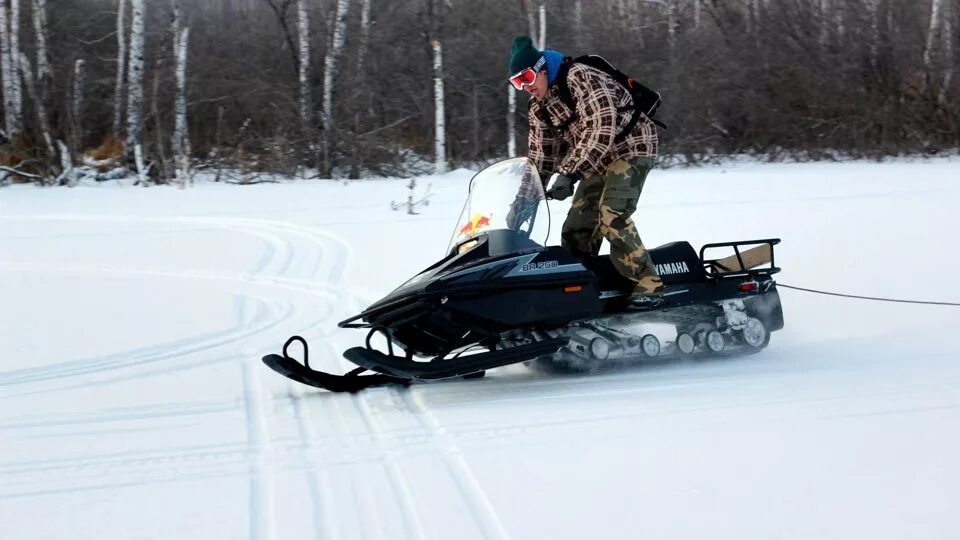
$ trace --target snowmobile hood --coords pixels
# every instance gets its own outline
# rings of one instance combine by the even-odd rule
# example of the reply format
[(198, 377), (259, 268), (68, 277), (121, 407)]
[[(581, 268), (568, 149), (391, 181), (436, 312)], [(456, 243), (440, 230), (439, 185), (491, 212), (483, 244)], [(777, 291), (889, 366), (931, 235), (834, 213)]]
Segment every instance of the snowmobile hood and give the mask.
[(493, 230), (467, 241), (472, 244), (462, 251), (456, 248), (446, 257), (424, 270), (361, 313), (340, 323), (341, 327), (349, 326), (355, 321), (362, 318), (369, 323), (382, 320), (385, 315), (392, 320), (396, 314), (412, 314), (442, 300), (444, 296), (473, 293), (532, 286), (539, 281), (555, 281), (560, 276), (569, 282), (572, 273), (582, 280), (592, 276), (581, 263), (567, 259), (562, 266), (558, 260), (538, 268), (536, 259), (549, 250), (512, 230)]

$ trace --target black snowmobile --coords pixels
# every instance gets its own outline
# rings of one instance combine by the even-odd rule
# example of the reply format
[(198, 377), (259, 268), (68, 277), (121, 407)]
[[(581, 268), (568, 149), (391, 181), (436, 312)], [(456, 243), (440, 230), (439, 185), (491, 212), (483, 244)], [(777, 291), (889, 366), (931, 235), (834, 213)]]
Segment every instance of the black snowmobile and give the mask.
[[(627, 300), (634, 284), (617, 273), (607, 254), (581, 261), (559, 246), (545, 246), (552, 225), (539, 174), (526, 158), (516, 158), (491, 165), (472, 178), (468, 196), (445, 257), (357, 315), (339, 323), (340, 327), (368, 330), (365, 346), (345, 350), (344, 357), (359, 367), (342, 376), (311, 369), (305, 341), (297, 335), (288, 339), (281, 355), (269, 354), (262, 361), (277, 372), (298, 382), (333, 391), (356, 391), (373, 386), (460, 377), (480, 377), (489, 369), (529, 361), (559, 369), (588, 370), (608, 364), (672, 354), (721, 353), (738, 349), (759, 350), (768, 344), (771, 333), (784, 327), (782, 310), (773, 275), (778, 272), (773, 251), (779, 238), (707, 244), (698, 252), (687, 242), (672, 242), (649, 251), (664, 282), (664, 292), (647, 305), (636, 306)], [(303, 363), (288, 355), (288, 347), (297, 341), (303, 345)], [(381, 342), (380, 350), (374, 347), (373, 340)]]

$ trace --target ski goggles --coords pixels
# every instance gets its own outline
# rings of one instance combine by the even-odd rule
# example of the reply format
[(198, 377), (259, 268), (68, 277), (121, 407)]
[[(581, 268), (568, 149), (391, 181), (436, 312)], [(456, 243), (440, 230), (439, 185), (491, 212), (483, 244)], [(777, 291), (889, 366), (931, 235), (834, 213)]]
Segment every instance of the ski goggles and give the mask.
[(545, 57), (541, 56), (532, 68), (527, 68), (513, 75), (509, 79), (511, 84), (518, 90), (523, 90), (534, 83), (538, 73), (543, 67), (545, 63)]

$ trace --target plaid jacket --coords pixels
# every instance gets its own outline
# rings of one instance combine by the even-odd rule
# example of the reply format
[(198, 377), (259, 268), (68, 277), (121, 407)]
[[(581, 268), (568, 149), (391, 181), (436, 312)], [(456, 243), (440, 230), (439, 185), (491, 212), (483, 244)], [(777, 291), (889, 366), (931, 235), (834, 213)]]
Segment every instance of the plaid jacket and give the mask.
[(544, 177), (554, 172), (567, 175), (574, 173), (601, 174), (616, 160), (635, 157), (656, 157), (658, 146), (656, 126), (643, 114), (629, 135), (619, 142), (613, 140), (628, 123), (632, 113), (632, 100), (628, 91), (607, 74), (582, 64), (574, 64), (568, 70), (567, 83), (576, 105), (577, 119), (570, 124), (562, 135), (554, 132), (544, 122), (540, 115), (540, 107), (546, 107), (554, 126), (562, 126), (571, 116), (573, 111), (564, 104), (552, 86), (543, 101), (531, 97), (529, 104), (529, 127), (528, 154)]

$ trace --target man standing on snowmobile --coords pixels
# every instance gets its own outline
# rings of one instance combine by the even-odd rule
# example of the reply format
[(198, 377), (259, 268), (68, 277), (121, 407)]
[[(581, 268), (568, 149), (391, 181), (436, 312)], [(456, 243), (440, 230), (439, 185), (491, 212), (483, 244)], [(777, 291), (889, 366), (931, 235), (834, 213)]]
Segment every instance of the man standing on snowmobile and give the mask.
[[(529, 156), (544, 180), (554, 173), (558, 175), (546, 193), (549, 199), (563, 200), (573, 195), (572, 205), (562, 228), (561, 245), (580, 258), (598, 255), (603, 237), (609, 241), (611, 260), (618, 271), (636, 284), (631, 299), (637, 303), (644, 303), (663, 290), (663, 284), (639, 236), (632, 218), (646, 178), (657, 155), (658, 139), (655, 125), (646, 115), (640, 114), (631, 130), (631, 114), (634, 110), (631, 94), (609, 74), (595, 68), (566, 60), (562, 53), (551, 50), (539, 51), (528, 36), (519, 36), (513, 40), (510, 65), (510, 81), (517, 89), (529, 92)], [(557, 84), (563, 76), (576, 105), (572, 109), (560, 98)]]

